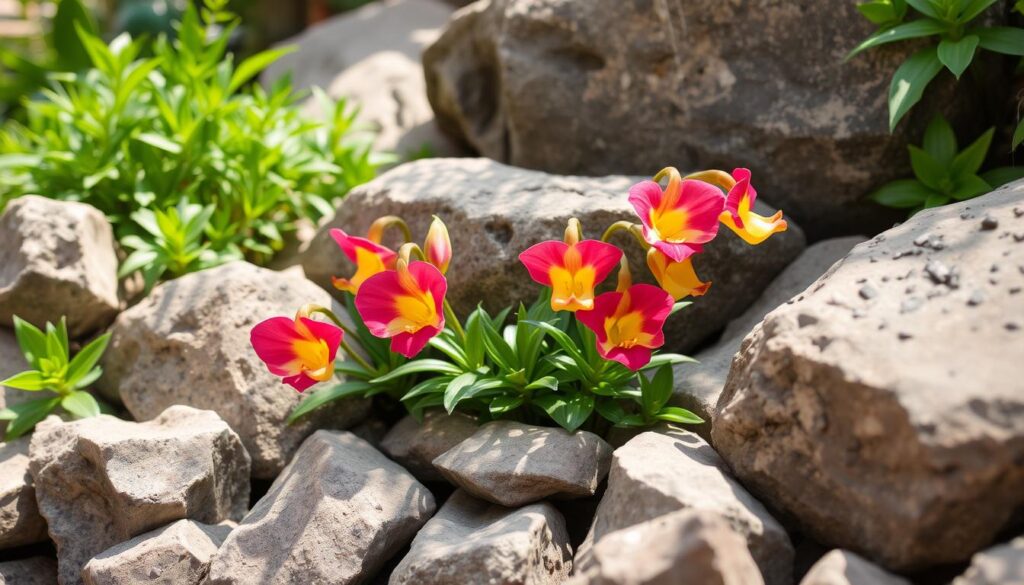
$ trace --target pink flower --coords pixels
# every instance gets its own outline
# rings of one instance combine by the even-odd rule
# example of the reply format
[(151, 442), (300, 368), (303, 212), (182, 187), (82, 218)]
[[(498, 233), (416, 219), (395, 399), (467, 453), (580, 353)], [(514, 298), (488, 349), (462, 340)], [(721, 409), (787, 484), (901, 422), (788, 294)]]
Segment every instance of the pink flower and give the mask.
[(598, 353), (604, 358), (617, 361), (635, 372), (651, 361), (652, 351), (664, 345), (663, 326), (670, 313), (674, 303), (670, 294), (656, 286), (644, 284), (633, 285), (624, 292), (610, 292), (599, 295), (595, 300), (593, 310), (577, 312), (576, 317), (596, 335)]
[(752, 212), (758, 194), (751, 183), (751, 172), (744, 168), (738, 168), (733, 171), (732, 176), (737, 182), (729, 191), (726, 200), (725, 210), (720, 214), (720, 221), (748, 243), (754, 245), (760, 244), (773, 234), (785, 231), (788, 227), (786, 220), (782, 219), (783, 212), (779, 211), (771, 217), (765, 217)]
[(701, 252), (704, 243), (711, 241), (717, 234), (719, 217), (725, 204), (725, 199), (717, 188), (703, 181), (682, 180), (677, 171), (671, 169), (669, 182), (664, 191), (655, 181), (643, 181), (630, 188), (629, 201), (639, 217), (643, 226), (643, 235), (646, 241), (676, 262), (682, 262), (695, 253)]
[(332, 283), (337, 289), (353, 293), (357, 293), (362, 283), (371, 276), (386, 270), (392, 270), (395, 266), (397, 255), (394, 251), (370, 239), (352, 236), (340, 229), (332, 229), (329, 233), (339, 246), (343, 252), (356, 266), (356, 273), (349, 279), (332, 277)]
[(258, 324), (252, 329), (250, 338), (253, 348), (272, 374), (282, 377), (282, 382), (290, 385), (300, 392), (319, 382), (329, 380), (334, 374), (334, 361), (343, 337), (343, 331), (332, 324), (317, 321), (298, 314), (295, 319), (284, 317), (273, 317)]
[(447, 281), (438, 268), (427, 262), (417, 261), (407, 265), (402, 261), (398, 261), (396, 270), (381, 272), (372, 276), (363, 282), (355, 299), (356, 308), (370, 332), (378, 338), (391, 338), (391, 350), (410, 358), (419, 353), (431, 338), (438, 334), (444, 327), (443, 304), (447, 288)]
[(613, 245), (595, 240), (585, 240), (572, 244), (553, 240), (539, 243), (522, 252), (519, 257), (534, 281), (552, 288), (551, 306), (554, 311), (564, 310), (571, 311), (588, 310), (593, 307), (596, 287), (620, 261), (623, 252)]

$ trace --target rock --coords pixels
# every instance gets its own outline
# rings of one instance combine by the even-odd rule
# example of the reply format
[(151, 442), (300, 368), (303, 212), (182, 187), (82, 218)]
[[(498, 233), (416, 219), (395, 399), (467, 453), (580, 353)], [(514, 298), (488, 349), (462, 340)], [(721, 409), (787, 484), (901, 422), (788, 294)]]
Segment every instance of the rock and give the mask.
[(704, 439), (710, 441), (712, 415), (726, 380), (732, 360), (743, 339), (768, 313), (805, 289), (832, 266), (837, 261), (847, 254), (853, 246), (863, 241), (863, 237), (847, 237), (821, 241), (809, 247), (791, 264), (777, 276), (754, 303), (739, 317), (729, 323), (718, 342), (693, 356), (700, 364), (682, 364), (674, 367), (675, 382), (676, 386), (672, 403), (690, 410), (705, 419), (704, 424), (687, 428), (696, 432)]
[(41, 556), (26, 559), (0, 562), (0, 585), (54, 585), (57, 581), (57, 563), (55, 559)]
[(892, 73), (915, 45), (878, 48), (844, 63), (846, 54), (877, 28), (857, 13), (855, 3), (810, 3), (702, 0), (683, 2), (624, 2), (617, 0), (489, 0), (458, 12), (440, 38), (425, 51), (423, 59), (429, 100), (443, 129), (487, 157), (516, 166), (566, 174), (652, 174), (665, 165), (688, 169), (750, 167), (762, 194), (795, 218), (817, 239), (842, 233), (875, 233), (900, 216), (864, 198), (871, 190), (910, 173), (904, 146), (939, 109), (974, 124), (984, 95), (941, 81), (930, 87), (928, 103), (890, 136), (885, 104)]
[(494, 421), (481, 426), (474, 434), (434, 460), (434, 465), (445, 478), (473, 495), (503, 506), (516, 507), (550, 497), (573, 498), (593, 495), (608, 472), (612, 450), (602, 438), (587, 431), (568, 432), (561, 428), (539, 427), (512, 421)]
[(799, 585), (909, 585), (909, 581), (887, 572), (876, 565), (853, 553), (845, 550), (836, 549), (823, 556), (810, 570), (801, 581)]
[(165, 583), (169, 585), (199, 585), (206, 575), (211, 558), (231, 530), (229, 526), (211, 526), (187, 520), (180, 520), (163, 528), (144, 534), (113, 547), (94, 557), (83, 568), (82, 577), (86, 585), (129, 585), (139, 583)]
[[(0, 327), (0, 381), (28, 369), (28, 366), (20, 349), (13, 331), (5, 328)], [(0, 386), (0, 409), (32, 400), (53, 395), (47, 391), (31, 392)], [(8, 421), (0, 419), (0, 439), (4, 436), (6, 432)]]
[(455, 492), (415, 537), (410, 551), (390, 576), (390, 585), (425, 585), (515, 583), (534, 585), (556, 585), (568, 577), (572, 564), (568, 535), (562, 514), (549, 503), (543, 501), (514, 510), (479, 500), (460, 490)]
[(106, 415), (65, 423), (54, 415), (37, 425), (31, 441), (30, 464), (40, 512), (47, 521), (50, 535), (57, 547), (61, 585), (82, 584), (81, 568), (94, 556), (121, 542), (179, 519), (186, 518), (210, 524), (243, 517), (248, 506), (250, 461), (237, 435), (215, 413), (175, 405), (150, 422), (132, 423)]
[(57, 201), (36, 196), (24, 196), (9, 202), (0, 220), (0, 323), (11, 327), (14, 314), (38, 326), (66, 315), (69, 333), (76, 338), (106, 327), (116, 315), (120, 307), (117, 276), (118, 262), (115, 251), (112, 228), (104, 215), (93, 207), (82, 203)]
[(406, 416), (393, 427), (384, 438), (381, 444), (381, 450), (391, 458), (403, 466), (421, 481), (443, 481), (444, 477), (433, 467), (433, 460), (475, 433), (479, 427), (476, 420), (469, 416), (461, 413), (448, 414), (442, 410), (431, 410), (426, 413), (422, 424), (411, 416)]
[(1010, 542), (992, 547), (975, 554), (972, 558), (970, 566), (964, 574), (954, 579), (952, 585), (1024, 585), (1024, 537), (1018, 537)]
[(208, 585), (330, 583), (339, 585), (367, 582), (388, 559), (409, 542), (436, 509), (432, 494), (402, 468), (351, 433), (320, 430), (307, 439), (269, 490), (225, 541), (211, 563)]
[(588, 569), (575, 577), (566, 585), (653, 585), (675, 583), (738, 585), (763, 585), (764, 581), (746, 546), (744, 538), (733, 531), (725, 520), (711, 512), (691, 510), (679, 510), (606, 535), (592, 550), (592, 562)]
[[(760, 502), (755, 499), (731, 476), (725, 463), (705, 441), (695, 434), (676, 430), (671, 435), (650, 432), (639, 435), (614, 452), (607, 490), (599, 506), (588, 538), (597, 546), (611, 533), (681, 509), (712, 512), (724, 518), (733, 529), (743, 537), (766, 582), (770, 585), (790, 584), (792, 577), (793, 548), (785, 531)], [(588, 569), (592, 558), (582, 563)]]
[[(1024, 313), (1024, 296), (1012, 291), (1024, 283), (1024, 247), (997, 231), (979, 231), (976, 217), (988, 214), (1007, 228), (1024, 224), (1011, 210), (1024, 199), (1024, 182), (1019, 181), (980, 198), (926, 211), (860, 245), (793, 302), (776, 309), (744, 341), (720, 399), (712, 431), (715, 446), (748, 488), (787, 514), (814, 540), (854, 551), (899, 572), (962, 561), (993, 540), (1024, 502), (1024, 386), (1019, 369), (1024, 360), (1024, 332), (1005, 326)], [(927, 266), (943, 265), (958, 278), (934, 280)], [(864, 300), (856, 292), (867, 281), (879, 290), (874, 299)], [(987, 294), (986, 303), (970, 308), (966, 302), (976, 288)], [(992, 265), (999, 267), (997, 282), (990, 281)]]
[[(607, 226), (618, 220), (638, 221), (627, 200), (628, 188), (641, 178), (623, 176), (595, 178), (557, 176), (505, 166), (485, 159), (430, 159), (404, 164), (351, 191), (334, 219), (320, 229), (302, 263), (310, 279), (331, 290), (330, 276), (349, 275), (354, 271), (329, 235), (329, 229), (339, 227), (350, 233), (363, 235), (375, 218), (393, 213), (405, 217), (417, 238), (423, 238), (435, 213), (448, 223), (455, 255), (448, 274), (448, 297), (458, 313), (466, 315), (482, 301), (487, 310), (496, 312), (517, 301), (534, 301), (542, 288), (531, 280), (518, 259), (519, 253), (541, 240), (562, 238), (568, 218), (579, 217), (589, 238), (599, 238)], [(694, 262), (700, 277), (714, 282), (710, 292), (667, 322), (667, 347), (674, 351), (689, 351), (744, 311), (780, 271), (804, 249), (804, 239), (800, 229), (791, 223), (789, 230), (753, 248), (725, 228)], [(635, 242), (623, 236), (612, 241), (627, 250), (636, 281), (652, 282), (643, 252)], [(610, 276), (607, 286), (613, 286), (614, 275)]]
[(4, 549), (44, 541), (47, 537), (46, 523), (39, 513), (31, 474), (29, 472), (29, 439), (24, 437), (10, 442), (0, 443), (0, 549)]
[(370, 403), (361, 399), (337, 401), (289, 425), (285, 420), (302, 397), (270, 373), (250, 346), (250, 329), (257, 323), (273, 316), (293, 316), (300, 306), (309, 302), (331, 307), (331, 296), (307, 280), (256, 267), (242, 261), (194, 273), (157, 286), (145, 300), (120, 315), (112, 328), (113, 337), (101, 364), (105, 372), (99, 383), (108, 395), (120, 396), (131, 415), (140, 421), (154, 417), (174, 403), (216, 411), (239, 435), (252, 459), (253, 476), (270, 479), (277, 475), (305, 437), (321, 426), (347, 427), (364, 419)]
[(390, 430), (389, 424), (382, 419), (375, 416), (371, 416), (360, 423), (348, 429), (352, 433), (370, 444), (377, 450), (381, 450), (381, 444), (384, 438)]
[[(377, 148), (407, 156), (428, 147), (433, 156), (460, 155), (464, 149), (438, 130), (427, 96), (421, 61), (422, 50), (437, 38), (440, 28), (446, 24), (453, 9), (436, 0), (392, 0), (373, 4), (332, 18), (282, 42), (281, 46), (295, 46), (299, 50), (280, 59), (263, 72), (262, 83), (267, 87), (286, 74), (291, 74), (297, 90), (307, 90), (314, 86), (322, 88), (334, 99), (346, 98), (361, 109), (359, 120), (379, 132), (374, 143)], [(308, 114), (321, 117), (323, 113), (316, 99), (310, 99), (304, 107)]]

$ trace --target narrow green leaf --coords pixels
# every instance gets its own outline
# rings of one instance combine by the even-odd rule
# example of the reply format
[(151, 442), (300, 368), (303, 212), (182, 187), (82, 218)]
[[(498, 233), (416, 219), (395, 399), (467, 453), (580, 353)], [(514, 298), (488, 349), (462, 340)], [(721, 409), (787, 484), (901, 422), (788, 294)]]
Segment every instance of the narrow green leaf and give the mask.
[(658, 353), (653, 355), (650, 362), (641, 368), (642, 371), (657, 368), (663, 365), (673, 365), (685, 363), (690, 363), (697, 364), (699, 361), (689, 356), (673, 353)]
[(673, 304), (673, 306), (670, 312), (670, 316), (675, 314), (687, 307), (693, 304), (692, 301), (681, 301)]
[(962, 74), (970, 64), (973, 59), (975, 51), (979, 43), (979, 38), (973, 34), (962, 38), (956, 41), (945, 39), (940, 42), (937, 49), (937, 55), (939, 59), (950, 71), (959, 80)]
[(857, 6), (858, 11), (870, 21), (877, 25), (883, 25), (895, 21), (897, 17), (892, 5), (886, 2), (876, 1), (860, 3)]
[(943, 15), (935, 5), (932, 0), (905, 0), (909, 5), (919, 12), (929, 17), (937, 19), (942, 19)]
[(73, 415), (77, 418), (87, 418), (100, 415), (100, 409), (99, 405), (93, 396), (89, 393), (85, 391), (76, 391), (68, 394), (62, 398), (61, 403), (62, 408)]
[(950, 194), (954, 200), (966, 200), (989, 192), (993, 189), (985, 180), (976, 175), (969, 175), (969, 176), (958, 179), (955, 189)]
[(182, 147), (165, 137), (154, 133), (141, 133), (134, 138), (139, 141), (171, 154), (181, 154)]
[(498, 396), (491, 400), (488, 407), (489, 411), (492, 416), (499, 416), (515, 409), (522, 405), (524, 401), (523, 396)]
[(46, 338), (43, 332), (39, 328), (15, 315), (13, 318), (15, 333), (19, 346), (29, 365), (37, 369), (39, 368), (38, 360), (46, 356)]
[(917, 207), (923, 204), (932, 193), (928, 187), (916, 180), (910, 179), (892, 181), (870, 195), (872, 199), (882, 205), (893, 208), (906, 209)]
[(291, 424), (306, 414), (328, 403), (365, 392), (373, 386), (369, 383), (361, 381), (347, 381), (336, 385), (315, 391), (303, 399), (294, 409), (287, 419), (287, 423)]
[(412, 374), (428, 372), (441, 374), (456, 375), (463, 373), (461, 369), (451, 363), (436, 359), (431, 359), (425, 358), (413, 360), (396, 368), (384, 375), (372, 380), (373, 383), (381, 383), (395, 380), (404, 376)]
[(958, 150), (957, 140), (954, 131), (946, 119), (940, 115), (936, 115), (931, 121), (925, 131), (923, 143), (924, 150), (941, 165), (950, 165)]
[(531, 391), (544, 389), (557, 390), (559, 385), (558, 379), (554, 376), (544, 376), (533, 381), (524, 387), (526, 390)]
[(1018, 56), (1024, 56), (1024, 29), (1013, 27), (988, 27), (986, 28), (977, 28), (968, 30), (966, 34), (978, 36), (980, 45), (984, 49), (1004, 54)]
[(289, 46), (263, 51), (252, 56), (243, 61), (234, 72), (231, 77), (227, 90), (228, 94), (233, 94), (237, 90), (245, 83), (261, 72), (281, 57), (297, 50), (297, 47)]
[(108, 333), (97, 338), (84, 347), (78, 353), (70, 362), (65, 379), (68, 384), (73, 384), (82, 378), (92, 370), (105, 351), (112, 335)]
[(78, 71), (88, 68), (91, 62), (85, 47), (76, 31), (76, 27), (86, 34), (98, 36), (98, 28), (92, 15), (80, 0), (60, 0), (57, 4), (57, 9), (52, 21), (51, 42), (57, 57), (57, 64), (60, 69), (66, 71)]
[(582, 371), (589, 375), (591, 371), (590, 365), (576, 346), (575, 342), (565, 332), (549, 323), (531, 320), (526, 323), (542, 330), (555, 340), (555, 342), (578, 364)]
[(1014, 149), (1018, 148), (1024, 141), (1024, 118), (1018, 122), (1018, 123), (1012, 137), (1011, 148)]
[(705, 422), (702, 418), (688, 410), (678, 407), (664, 407), (656, 414), (654, 418), (665, 421), (687, 424), (701, 424)]
[(936, 47), (929, 47), (918, 52), (907, 59), (896, 71), (891, 82), (889, 96), (889, 118), (890, 131), (893, 131), (900, 120), (921, 98), (925, 88), (943, 67), (937, 56)]
[(439, 393), (443, 394), (444, 390), (454, 377), (448, 376), (442, 376), (425, 380), (412, 387), (407, 393), (402, 396), (401, 401), (404, 402), (413, 398), (432, 393)]
[(999, 0), (970, 0), (960, 14), (957, 20), (958, 24), (964, 24), (972, 20)]
[(941, 164), (925, 151), (911, 144), (908, 148), (910, 154), (911, 164), (915, 175), (918, 180), (926, 186), (934, 190), (941, 190), (943, 181), (948, 181), (949, 177), (949, 167)]
[(0, 382), (0, 386), (5, 386), (11, 388), (28, 391), (39, 391), (46, 388), (46, 379), (41, 372), (34, 370), (29, 370), (14, 375)]
[(444, 393), (443, 405), (449, 414), (452, 413), (459, 402), (466, 398), (472, 386), (477, 380), (479, 376), (476, 372), (466, 372), (454, 378), (448, 385)]
[(539, 406), (558, 424), (569, 432), (575, 432), (590, 416), (595, 408), (594, 396), (578, 393), (567, 398), (567, 399), (555, 394), (549, 394), (535, 398), (533, 402)]
[(997, 188), (1014, 181), (1024, 178), (1024, 166), (1018, 166), (1014, 167), (999, 167), (985, 172), (981, 174), (982, 179), (994, 188)]
[(8, 406), (6, 410), (15, 413), (15, 417), (8, 424), (5, 438), (9, 441), (21, 436), (26, 432), (33, 429), (36, 424), (47, 416), (62, 401), (58, 395), (54, 397), (38, 399), (14, 405)]
[(885, 44), (914, 38), (918, 38), (942, 33), (948, 30), (949, 26), (945, 23), (929, 18), (923, 18), (880, 31), (870, 36), (856, 47), (846, 56), (847, 60), (865, 50)]
[(663, 365), (657, 371), (651, 380), (647, 380), (643, 374), (638, 375), (641, 382), (641, 404), (643, 411), (649, 415), (653, 415), (659, 411), (667, 402), (671, 396), (673, 388), (673, 375), (671, 367), (667, 365)]
[(160, 253), (153, 249), (140, 249), (134, 251), (127, 257), (118, 270), (118, 277), (123, 278), (156, 262), (160, 257)]
[(979, 171), (987, 155), (994, 133), (994, 128), (990, 128), (970, 145), (958, 154), (954, 159), (951, 165), (950, 173), (955, 179), (975, 174)]

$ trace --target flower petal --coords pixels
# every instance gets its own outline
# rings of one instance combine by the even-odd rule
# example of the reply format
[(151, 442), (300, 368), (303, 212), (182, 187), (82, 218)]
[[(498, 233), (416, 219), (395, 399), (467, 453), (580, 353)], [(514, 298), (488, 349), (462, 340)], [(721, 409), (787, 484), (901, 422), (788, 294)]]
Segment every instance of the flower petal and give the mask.
[(329, 361), (333, 362), (336, 357), (338, 349), (343, 339), (343, 330), (333, 324), (315, 320), (301, 316), (300, 320), (309, 330), (313, 336), (326, 342), (329, 350)]
[(250, 341), (256, 353), (267, 366), (268, 370), (275, 375), (282, 376), (295, 375), (301, 371), (301, 362), (294, 351), (294, 341), (301, 339), (300, 335), (296, 332), (294, 320), (286, 317), (274, 317), (258, 323), (250, 332)]
[[(633, 371), (637, 371), (649, 363), (652, 357), (653, 349), (637, 345), (630, 348), (615, 347), (606, 354), (601, 355), (606, 359), (618, 362)], [(601, 353), (600, 345), (599, 347), (599, 353)]]
[(443, 325), (440, 327), (425, 327), (414, 333), (400, 333), (392, 337), (391, 346), (391, 351), (398, 353), (408, 358), (413, 358), (425, 347), (429, 340), (439, 333), (443, 329)]
[(584, 266), (592, 266), (595, 274), (595, 284), (602, 282), (619, 263), (623, 255), (622, 251), (617, 247), (611, 244), (597, 240), (584, 240), (574, 245), (580, 254)]
[(535, 282), (547, 286), (551, 286), (550, 270), (554, 267), (564, 267), (564, 260), (568, 245), (561, 241), (551, 240), (537, 243), (521, 253), (519, 258)]
[(292, 376), (285, 377), (281, 380), (283, 384), (288, 384), (301, 393), (318, 382), (304, 373), (302, 373)]
[(597, 296), (594, 300), (594, 304), (593, 309), (586, 311), (580, 311), (576, 312), (576, 318), (595, 334), (599, 347), (603, 344), (607, 342), (607, 332), (605, 326), (606, 319), (612, 317), (616, 310), (620, 302), (623, 293), (617, 292), (608, 292)]
[(657, 209), (661, 202), (663, 195), (662, 189), (658, 183), (647, 180), (633, 185), (629, 190), (628, 202), (630, 203), (645, 228), (651, 228), (651, 214), (652, 210)]
[(329, 231), (330, 235), (349, 259), (356, 264), (358, 260), (357, 253), (357, 248), (368, 250), (381, 257), (382, 261), (393, 266), (393, 262), (397, 257), (397, 253), (386, 247), (371, 241), (368, 239), (349, 235), (341, 229), (334, 228)]

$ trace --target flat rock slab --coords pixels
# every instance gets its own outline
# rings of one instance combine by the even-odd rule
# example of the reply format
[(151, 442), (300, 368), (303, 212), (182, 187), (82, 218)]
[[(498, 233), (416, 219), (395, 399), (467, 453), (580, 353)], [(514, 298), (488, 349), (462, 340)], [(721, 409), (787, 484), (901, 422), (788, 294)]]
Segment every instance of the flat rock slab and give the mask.
[(57, 546), (61, 585), (82, 584), (81, 569), (91, 558), (117, 544), (178, 519), (187, 518), (210, 524), (243, 517), (248, 506), (250, 461), (238, 436), (215, 413), (174, 405), (152, 421), (141, 423), (128, 422), (106, 415), (65, 423), (53, 415), (38, 425), (31, 440), (30, 465), (40, 511), (48, 524), (50, 536)]
[(435, 511), (433, 495), (409, 473), (352, 433), (320, 430), (307, 439), (269, 490), (225, 541), (211, 563), (209, 585), (262, 585), (324, 583), (340, 585), (365, 582), (372, 578), (385, 562), (407, 544)]
[(852, 550), (897, 572), (965, 561), (1007, 526), (1024, 502), (1024, 377), (1020, 376), (1024, 355), (1024, 181), (1018, 181), (979, 198), (926, 211), (858, 246), (832, 270), (788, 304), (778, 307), (745, 339), (718, 404), (712, 432), (714, 444), (743, 483), (773, 508), (783, 510), (805, 533), (822, 544)]
[(14, 441), (0, 443), (0, 549), (4, 549), (44, 541), (47, 537), (46, 521), (39, 514), (32, 477), (29, 471), (29, 437), (23, 437)]
[(391, 428), (381, 443), (381, 450), (408, 470), (421, 481), (443, 481), (444, 477), (433, 465), (433, 461), (439, 456), (474, 434), (479, 426), (474, 418), (460, 413), (449, 415), (443, 410), (431, 410), (426, 413), (422, 422), (418, 421), (413, 416), (406, 416)]
[(320, 427), (345, 428), (363, 420), (370, 404), (363, 399), (338, 400), (290, 425), (285, 422), (302, 396), (267, 370), (250, 345), (250, 330), (259, 322), (275, 316), (293, 316), (300, 306), (309, 302), (331, 307), (331, 296), (304, 278), (259, 268), (244, 262), (236, 262), (187, 275), (157, 286), (146, 299), (120, 315), (111, 329), (113, 336), (102, 362), (105, 372), (99, 383), (109, 397), (120, 398), (136, 420), (151, 419), (175, 403), (215, 411), (239, 434), (252, 459), (252, 472), (256, 478), (271, 479), (277, 475), (305, 437)]
[(58, 201), (36, 196), (23, 196), (8, 203), (0, 220), (0, 324), (11, 326), (14, 314), (38, 326), (66, 315), (70, 335), (77, 337), (104, 328), (112, 321), (121, 305), (118, 295), (117, 261), (111, 225), (103, 214), (94, 207), (80, 203)]
[(1018, 537), (1010, 542), (988, 548), (976, 554), (972, 558), (970, 566), (964, 574), (954, 579), (953, 585), (1024, 585), (1024, 537)]
[[(639, 221), (627, 200), (629, 187), (642, 178), (625, 176), (592, 177), (562, 176), (515, 168), (485, 159), (425, 159), (401, 165), (371, 181), (352, 190), (332, 221), (321, 227), (301, 261), (309, 278), (331, 291), (331, 276), (350, 275), (355, 271), (328, 233), (334, 227), (362, 236), (374, 220), (383, 215), (399, 215), (407, 221), (417, 238), (425, 235), (434, 215), (442, 217), (449, 227), (454, 253), (448, 276), (448, 297), (459, 315), (469, 314), (480, 302), (493, 313), (519, 301), (533, 302), (540, 291), (518, 259), (520, 252), (543, 240), (562, 239), (567, 221), (574, 216), (581, 221), (587, 237), (597, 239), (610, 224), (620, 220)], [(760, 291), (804, 249), (803, 232), (792, 221), (787, 232), (777, 234), (759, 246), (749, 246), (725, 227), (694, 261), (699, 276), (714, 283), (710, 292), (666, 323), (667, 349), (686, 352), (720, 330), (756, 300)], [(645, 253), (630, 239), (613, 240), (627, 252), (637, 282), (654, 282), (648, 271)], [(397, 246), (399, 240), (385, 238), (385, 242)], [(771, 214), (766, 204), (758, 212)]]
[(33, 557), (28, 559), (0, 562), (0, 585), (54, 585), (57, 581), (57, 561), (49, 557)]
[(731, 475), (726, 464), (705, 441), (695, 434), (684, 431), (674, 431), (671, 435), (649, 432), (638, 435), (614, 452), (607, 489), (598, 507), (589, 538), (597, 547), (608, 534), (681, 509), (711, 512), (723, 517), (735, 531), (743, 537), (766, 582), (770, 585), (791, 584), (794, 551), (787, 533), (762, 504), (747, 492)]
[(887, 571), (854, 553), (840, 549), (836, 549), (823, 556), (819, 561), (815, 563), (801, 581), (799, 585), (910, 585), (910, 582)]
[(481, 426), (474, 434), (434, 460), (434, 465), (446, 479), (475, 496), (500, 505), (514, 507), (538, 501), (549, 497), (564, 498), (592, 496), (608, 472), (612, 449), (602, 438), (586, 431), (568, 432), (561, 428), (539, 427), (511, 421), (495, 421)]
[(508, 508), (477, 499), (460, 489), (454, 493), (416, 536), (409, 552), (393, 572), (389, 581), (389, 585), (485, 585), (497, 583), (513, 583), (525, 585), (556, 585), (566, 579), (572, 566), (569, 538), (562, 514), (549, 503), (541, 502), (514, 509)]
[(175, 585), (199, 585), (206, 576), (211, 558), (231, 530), (231, 526), (219, 525), (208, 525), (188, 520), (180, 520), (163, 528), (152, 531), (115, 546), (92, 558), (83, 568), (82, 575), (85, 585), (132, 585), (141, 583)]

